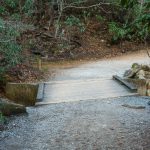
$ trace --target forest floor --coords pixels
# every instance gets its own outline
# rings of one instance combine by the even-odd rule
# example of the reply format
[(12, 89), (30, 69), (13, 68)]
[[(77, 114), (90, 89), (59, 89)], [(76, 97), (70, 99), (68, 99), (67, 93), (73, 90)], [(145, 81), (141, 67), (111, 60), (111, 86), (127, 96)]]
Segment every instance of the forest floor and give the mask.
[[(43, 58), (43, 60), (50, 61), (54, 61), (75, 60), (89, 60), (94, 59), (109, 58), (122, 55), (125, 53), (144, 49), (149, 49), (150, 45), (137, 41), (128, 41), (124, 40), (117, 43), (112, 43), (111, 38), (113, 37), (112, 36), (109, 32), (108, 26), (106, 22), (101, 23), (95, 20), (91, 19), (85, 27), (85, 32), (82, 33), (78, 31), (75, 27), (71, 29), (70, 33), (64, 33), (66, 37), (62, 37), (54, 38), (54, 29), (53, 27), (49, 29), (46, 25), (41, 28), (37, 27), (35, 27), (30, 30), (30, 29), (23, 32), (21, 37), (19, 40), (22, 45), (24, 45), (24, 54), (28, 56), (28, 58), (33, 58), (33, 56), (39, 56)], [(64, 32), (68, 30), (66, 26), (64, 26)]]

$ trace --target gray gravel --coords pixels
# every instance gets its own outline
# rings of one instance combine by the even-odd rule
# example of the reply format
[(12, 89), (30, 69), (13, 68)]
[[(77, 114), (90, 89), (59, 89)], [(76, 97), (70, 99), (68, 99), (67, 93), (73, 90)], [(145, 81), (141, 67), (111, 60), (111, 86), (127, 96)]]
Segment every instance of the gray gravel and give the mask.
[[(28, 115), (19, 116), (11, 118), (8, 124), (8, 129), (0, 133), (0, 149), (3, 150), (150, 150), (150, 106), (147, 104), (150, 99), (143, 97), (123, 97), (121, 98), (106, 99), (96, 100), (75, 102), (55, 104), (40, 106), (38, 107), (28, 108)], [(124, 104), (145, 106), (145, 109), (134, 109), (128, 108), (121, 106)]]

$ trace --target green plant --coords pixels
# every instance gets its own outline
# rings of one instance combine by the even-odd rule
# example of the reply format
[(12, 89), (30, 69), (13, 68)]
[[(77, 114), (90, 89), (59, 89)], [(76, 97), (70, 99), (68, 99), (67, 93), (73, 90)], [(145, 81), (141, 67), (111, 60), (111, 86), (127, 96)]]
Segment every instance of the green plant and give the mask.
[(15, 13), (15, 15), (19, 14), (17, 15), (25, 14), (29, 16), (30, 15), (33, 13), (35, 1), (33, 0), (26, 0), (22, 1), (16, 0), (6, 0), (1, 2), (0, 3), (0, 15), (3, 15), (10, 14), (12, 17)]
[(11, 15), (11, 19), (15, 21), (20, 21), (21, 19), (21, 15), (19, 13), (15, 13)]
[(100, 22), (102, 22), (106, 19), (104, 17), (100, 15), (96, 15), (96, 19)]
[(5, 2), (4, 2), (7, 8), (8, 7), (9, 7), (13, 9), (16, 9), (18, 5), (18, 1), (16, 0), (5, 0)]
[(4, 15), (6, 12), (6, 8), (4, 6), (0, 6), (0, 15)]
[(110, 22), (109, 25), (109, 32), (113, 34), (112, 40), (113, 42), (124, 39), (128, 33), (128, 31), (125, 27), (124, 25), (124, 27), (120, 27), (116, 22)]
[(19, 35), (20, 35), (18, 30), (17, 29), (15, 25), (9, 24), (9, 22), (5, 22), (4, 20), (0, 19), (0, 71), (1, 79), (5, 78), (3, 77), (6, 71), (11, 67), (14, 66), (19, 63), (21, 62), (21, 46), (17, 44), (17, 40), (16, 40)]
[(148, 13), (150, 8), (150, 1), (146, 0), (145, 1), (131, 0), (118, 0), (119, 10), (117, 8), (118, 14), (117, 13), (118, 17), (120, 14), (118, 13), (122, 12), (124, 15), (119, 17), (122, 17), (123, 22), (115, 21), (113, 19), (113, 22), (109, 23), (109, 30), (113, 35), (112, 40), (115, 41), (123, 39), (134, 40), (139, 40), (143, 41), (147, 39), (149, 34), (150, 34), (150, 14)]
[(84, 32), (85, 30), (84, 22), (83, 24), (80, 19), (72, 15), (68, 17), (67, 16), (67, 20), (66, 18), (65, 24), (69, 26), (69, 27), (76, 26), (79, 28), (80, 32)]
[(119, 4), (124, 8), (133, 8), (134, 6), (134, 5), (138, 4), (138, 0), (120, 0)]
[(87, 11), (83, 11), (83, 14), (82, 15), (84, 19), (85, 23), (89, 24), (88, 23), (88, 21), (91, 19), (89, 19), (91, 16), (91, 12)]
[(27, 15), (31, 15), (33, 12), (34, 4), (34, 0), (26, 0), (24, 6), (23, 5), (23, 10)]

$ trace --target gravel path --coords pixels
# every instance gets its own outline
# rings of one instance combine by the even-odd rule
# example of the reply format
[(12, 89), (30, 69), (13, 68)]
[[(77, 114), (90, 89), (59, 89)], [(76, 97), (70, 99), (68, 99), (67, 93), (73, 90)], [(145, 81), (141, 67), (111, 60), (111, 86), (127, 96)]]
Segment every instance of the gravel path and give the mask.
[(52, 104), (33, 107), (28, 108), (28, 114), (14, 117), (11, 118), (8, 124), (8, 129), (0, 132), (0, 150), (150, 150), (150, 105), (147, 104), (150, 98), (142, 97), (125, 97), (101, 99), (105, 97), (128, 95), (129, 92), (121, 86), (111, 80), (113, 74), (123, 75), (124, 70), (128, 69), (133, 62), (145, 63), (149, 63), (149, 59), (144, 51), (141, 53), (133, 54), (129, 56), (125, 56), (111, 59), (87, 63), (82, 65), (59, 68), (58, 69), (54, 68), (54, 75), (49, 81), (52, 83), (48, 83), (45, 93), (44, 102)]
[[(75, 102), (64, 103), (45, 105), (38, 107), (32, 108), (28, 108), (28, 115), (21, 116), (17, 117), (12, 117), (8, 125), (8, 129), (0, 133), (0, 149), (3, 150), (150, 150), (150, 107), (147, 103), (150, 99), (143, 97), (121, 97), (123, 98), (103, 99)], [(145, 106), (145, 109), (138, 109), (123, 107), (124, 103), (125, 105), (140, 106)]]

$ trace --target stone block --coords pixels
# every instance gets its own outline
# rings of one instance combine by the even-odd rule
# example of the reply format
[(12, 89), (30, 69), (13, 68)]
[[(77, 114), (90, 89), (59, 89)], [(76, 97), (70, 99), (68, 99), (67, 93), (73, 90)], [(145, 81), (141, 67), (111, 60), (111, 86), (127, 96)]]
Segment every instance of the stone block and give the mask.
[(6, 93), (6, 97), (16, 103), (21, 104), (27, 106), (31, 106), (35, 105), (37, 96), (38, 88), (38, 84), (33, 84), (17, 83), (7, 83), (5, 91)]
[(14, 115), (22, 113), (26, 113), (26, 109), (25, 106), (18, 104), (13, 103), (3, 99), (0, 99), (0, 112), (5, 116), (7, 116)]

